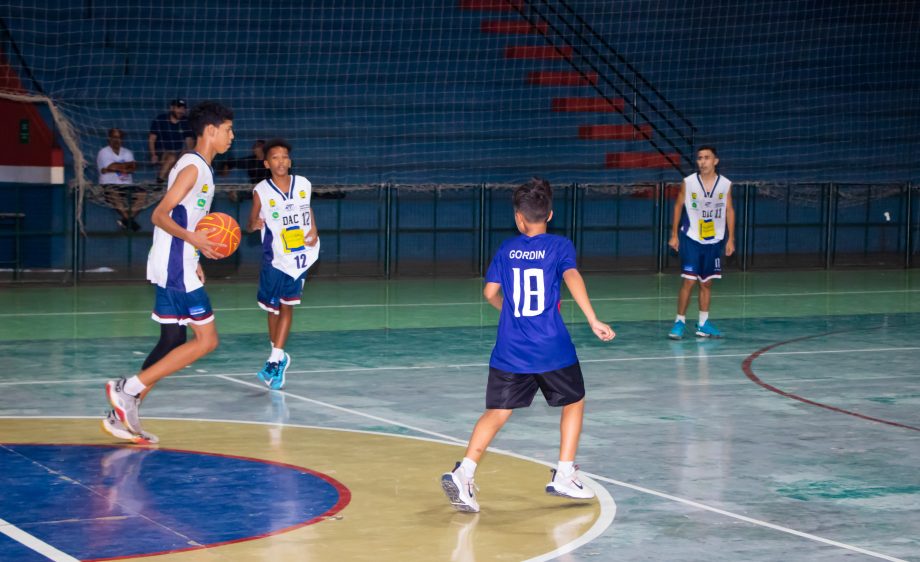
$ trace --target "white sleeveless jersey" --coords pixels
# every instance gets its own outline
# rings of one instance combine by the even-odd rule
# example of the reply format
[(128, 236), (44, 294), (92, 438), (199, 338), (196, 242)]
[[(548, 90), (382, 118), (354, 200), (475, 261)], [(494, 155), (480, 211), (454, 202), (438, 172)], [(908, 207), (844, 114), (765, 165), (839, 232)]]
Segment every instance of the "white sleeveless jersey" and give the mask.
[[(187, 292), (193, 291), (203, 286), (196, 273), (199, 260), (199, 252), (195, 247), (181, 239), (174, 237), (159, 227), (155, 227), (152, 246), (148, 256), (147, 277), (152, 283), (164, 288)], [(172, 188), (179, 173), (188, 166), (195, 166), (197, 170), (197, 179), (190, 191), (170, 213), (171, 218), (180, 226), (193, 232), (200, 219), (209, 213), (215, 190), (212, 167), (196, 151), (182, 155), (169, 173), (167, 191)]]
[(261, 234), (263, 249), (263, 264), (270, 264), (275, 268), (296, 279), (306, 271), (318, 258), (320, 247), (319, 239), (313, 247), (305, 245), (305, 237), (312, 227), (310, 207), (312, 187), (310, 181), (301, 176), (292, 176), (289, 192), (285, 194), (270, 178), (262, 181), (254, 187), (254, 191), (258, 196), (261, 204), (260, 215), (264, 222)]
[(731, 181), (720, 175), (716, 175), (715, 184), (709, 193), (704, 187), (699, 174), (693, 174), (684, 178), (685, 191), (684, 206), (689, 222), (686, 226), (686, 236), (702, 244), (713, 244), (722, 241), (725, 235), (726, 216), (726, 200), (730, 193)]

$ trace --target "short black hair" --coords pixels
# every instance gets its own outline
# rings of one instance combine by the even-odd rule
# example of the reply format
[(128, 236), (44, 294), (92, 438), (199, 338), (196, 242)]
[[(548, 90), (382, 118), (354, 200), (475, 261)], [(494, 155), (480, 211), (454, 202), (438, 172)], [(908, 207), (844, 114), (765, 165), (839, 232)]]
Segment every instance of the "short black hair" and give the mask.
[(514, 210), (521, 213), (528, 222), (533, 223), (546, 222), (552, 210), (552, 189), (548, 181), (536, 177), (514, 189), (512, 197)]
[(698, 148), (697, 148), (696, 152), (697, 154), (701, 151), (706, 150), (711, 151), (716, 158), (719, 158), (718, 153), (715, 147), (711, 145), (703, 145)]
[(275, 138), (266, 142), (263, 148), (263, 156), (266, 161), (272, 148), (281, 147), (286, 149), (290, 155), (292, 150), (292, 146), (286, 140), (279, 138)]
[(188, 117), (189, 125), (194, 135), (198, 137), (203, 135), (206, 126), (211, 125), (218, 127), (226, 121), (232, 121), (234, 117), (233, 111), (229, 108), (215, 101), (203, 101), (195, 106), (190, 112)]

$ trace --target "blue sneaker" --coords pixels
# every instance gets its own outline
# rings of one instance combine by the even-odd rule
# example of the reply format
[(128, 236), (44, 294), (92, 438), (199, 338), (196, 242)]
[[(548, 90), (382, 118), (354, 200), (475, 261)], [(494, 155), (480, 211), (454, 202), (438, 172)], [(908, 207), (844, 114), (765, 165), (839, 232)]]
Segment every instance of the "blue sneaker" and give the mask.
[(279, 363), (273, 364), (277, 366), (273, 372), (273, 376), (270, 382), (269, 387), (273, 390), (279, 390), (283, 389), (286, 380), (285, 376), (287, 370), (291, 363), (291, 359), (289, 354), (285, 353), (283, 358)]
[(669, 339), (678, 340), (683, 339), (685, 327), (685, 322), (677, 320), (674, 324), (668, 335)]
[(722, 336), (721, 332), (708, 320), (702, 325), (697, 324), (696, 331), (696, 335), (700, 337), (713, 338), (721, 338)]
[(271, 363), (268, 361), (266, 361), (264, 366), (257, 374), (259, 378), (262, 382), (268, 386), (271, 386), (271, 381), (274, 375), (274, 371), (277, 369), (278, 365), (277, 363)]

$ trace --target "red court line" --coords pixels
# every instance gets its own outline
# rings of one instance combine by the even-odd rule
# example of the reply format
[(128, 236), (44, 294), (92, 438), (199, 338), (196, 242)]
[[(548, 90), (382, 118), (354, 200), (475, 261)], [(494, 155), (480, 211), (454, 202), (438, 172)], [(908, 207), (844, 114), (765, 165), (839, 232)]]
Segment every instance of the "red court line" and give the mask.
[(791, 343), (833, 334), (839, 332), (828, 332), (828, 333), (806, 336), (775, 343), (757, 350), (742, 362), (742, 369), (749, 379), (760, 386), (770, 391), (791, 399), (839, 413), (845, 414), (865, 420), (920, 432), (920, 428), (908, 425), (873, 417), (822, 403), (782, 390), (761, 380), (753, 371), (751, 366), (753, 361), (768, 351), (783, 345)]

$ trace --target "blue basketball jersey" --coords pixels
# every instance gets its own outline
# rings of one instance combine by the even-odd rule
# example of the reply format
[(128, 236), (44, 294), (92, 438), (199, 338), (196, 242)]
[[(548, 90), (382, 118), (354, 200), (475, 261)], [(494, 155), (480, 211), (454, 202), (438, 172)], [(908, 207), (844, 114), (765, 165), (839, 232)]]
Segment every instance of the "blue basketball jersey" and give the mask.
[(576, 267), (576, 253), (572, 242), (564, 237), (548, 234), (542, 234), (532, 237), (522, 235), (504, 242), (494, 257), (486, 275), (486, 281), (501, 284), (503, 297), (496, 342), (490, 360), (491, 367), (514, 373), (541, 373), (569, 366), (577, 362), (575, 349), (560, 312), (560, 286), (564, 272)]

